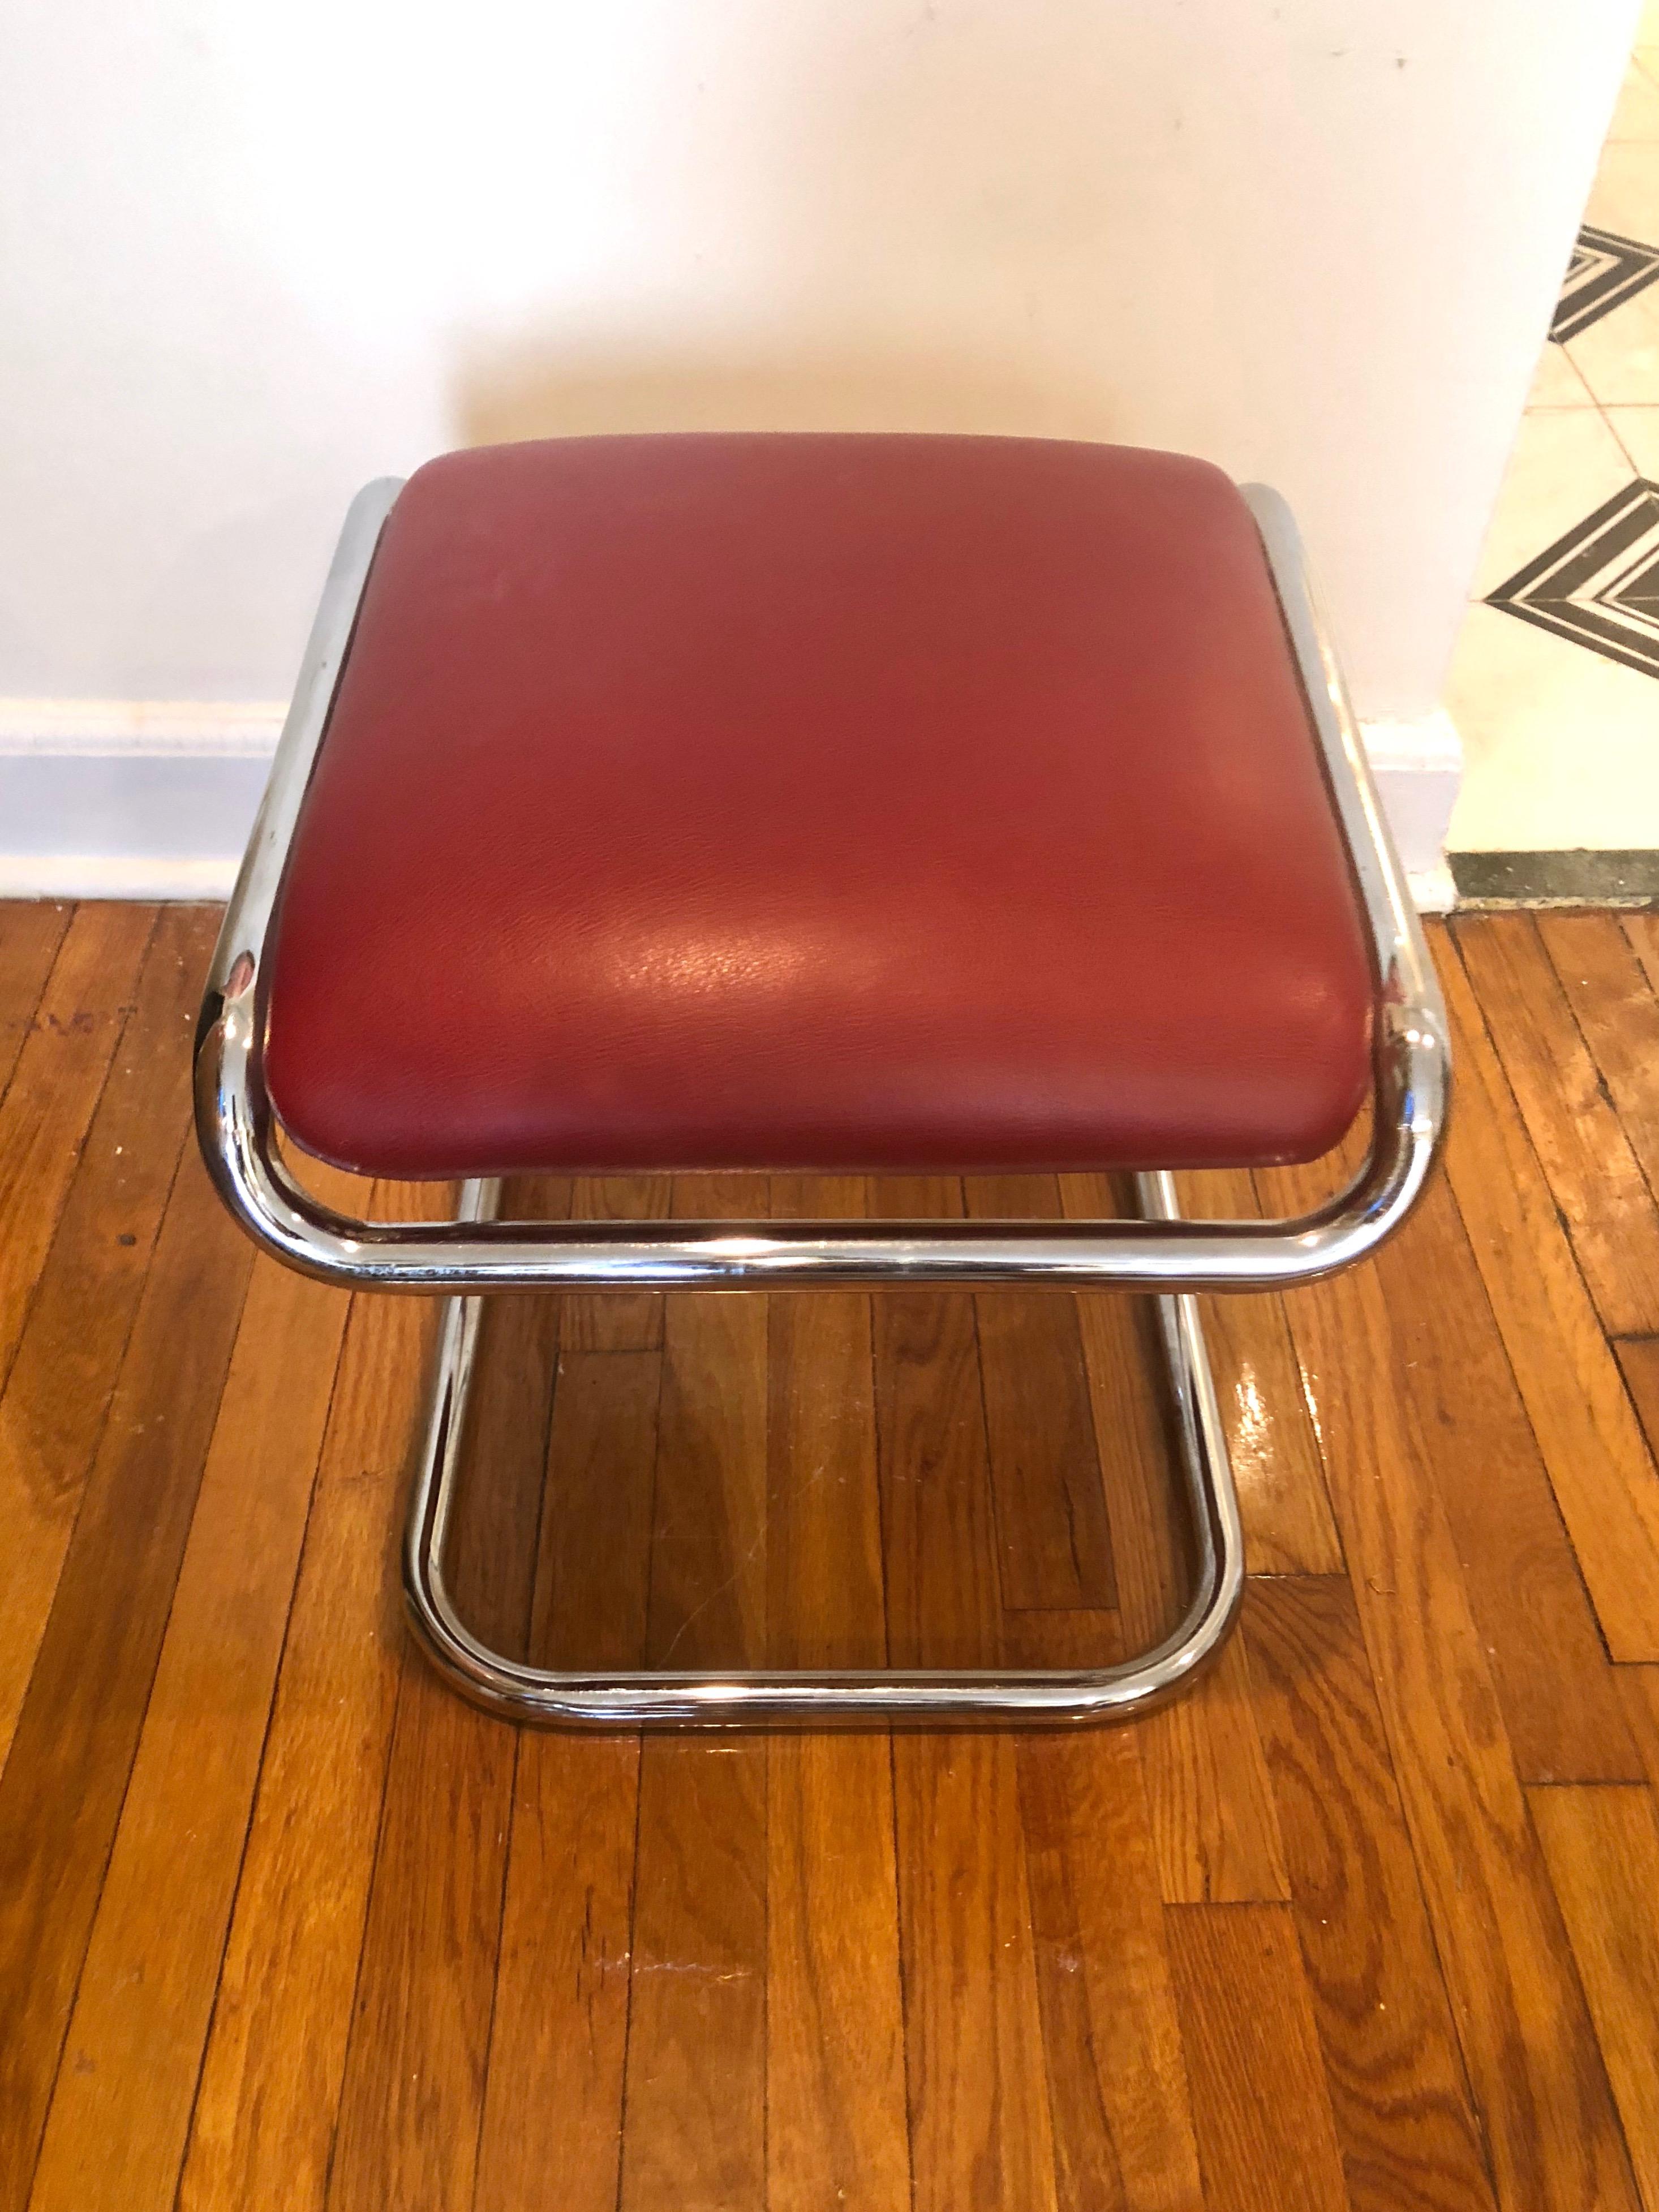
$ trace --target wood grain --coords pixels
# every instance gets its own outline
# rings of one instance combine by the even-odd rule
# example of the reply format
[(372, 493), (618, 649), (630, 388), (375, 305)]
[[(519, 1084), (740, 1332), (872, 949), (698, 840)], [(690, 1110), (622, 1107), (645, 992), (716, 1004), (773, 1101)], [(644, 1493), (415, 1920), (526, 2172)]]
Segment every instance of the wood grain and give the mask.
[[(1659, 1177), (1659, 1001), (1632, 945), (1632, 932), (1651, 933), (1653, 916), (1633, 914), (1625, 924), (1613, 914), (1548, 909), (1534, 917), (1535, 927), (1608, 1095), (1620, 1129), (1652, 1192)], [(1616, 1222), (1611, 1190), (1590, 1194), (1600, 1219)]]
[[(1287, 1880), (1266, 1766), (1249, 1701), (1242, 1651), (1233, 1641), (1190, 1693), (1148, 1717), (1139, 1729), (1164, 1897), (1170, 1902), (1231, 1902), (1286, 1897)], [(1126, 1652), (1148, 1649), (1170, 1631), (1186, 1602), (1191, 1583), (1190, 1533), (1160, 1393), (1162, 1355), (1149, 1300), (1090, 1295), (1078, 1300), (1082, 1350), (1102, 1451), (1116, 1555), (1122, 1644)], [(1069, 1209), (1105, 1216), (1114, 1211), (1110, 1192), (1068, 1178), (1065, 1197)]]
[(891, 1757), (883, 1735), (778, 1736), (767, 1745), (767, 2203), (777, 2212), (898, 2212), (911, 2201)]
[[(550, 1297), (508, 1295), (483, 1301), (463, 1449), (463, 1472), (453, 1504), (445, 1558), (446, 1579), (463, 1620), (493, 1647), (521, 1660), (528, 1655), (556, 1378), (562, 1340), (562, 1301)], [(521, 1177), (507, 1180), (501, 1194), (501, 1218), (557, 1221), (568, 1217), (571, 1185), (562, 1179)]]
[[(988, 1459), (972, 1299), (958, 1294), (900, 1292), (872, 1298), (872, 1358), (878, 1442), (885, 1606), (890, 1664), (967, 1668), (999, 1663), (1005, 1648)], [(963, 1211), (959, 1180), (881, 1178), (870, 1184), (868, 1206), (877, 1218), (956, 1218)]]
[(539, 1528), (533, 1648), (545, 1665), (574, 1668), (635, 1668), (643, 1663), (650, 1583), (652, 1522), (663, 1356), (659, 1350), (599, 1352), (560, 1351), (548, 1439), (544, 1498)]
[[(347, 2212), (396, 2203), (467, 2204), (475, 2182), (516, 1771), (517, 1731), (459, 1701), (406, 1640), (330, 2178), (328, 2204)], [(461, 1512), (447, 1568), (459, 1614), (490, 1649), (527, 1651), (560, 1316), (554, 1300), (524, 1297), (490, 1302), (467, 1420)], [(502, 1197), (520, 1218), (562, 1218), (569, 1200), (562, 1185), (508, 1184)]]
[(1623, 1696), (1626, 1716), (1642, 1760), (1650, 1788), (1659, 1792), (1659, 1667), (1622, 1667), (1617, 1670), (1618, 1682)]
[[(765, 2186), (767, 1807), (765, 1744), (647, 1739), (641, 1752), (620, 2212), (651, 2211), (670, 2199), (697, 2210), (763, 2201)], [(767, 1607), (767, 1313), (764, 1297), (677, 1295), (667, 1299), (647, 1653), (650, 1665), (694, 1668), (759, 1663), (764, 1654)], [(765, 1218), (769, 1197), (763, 1177), (677, 1177), (672, 1209), (681, 1218)]]
[[(764, 1652), (767, 1609), (766, 1507), (767, 1301), (757, 1293), (708, 1297), (681, 1292), (666, 1301), (664, 1336), (665, 1363), (658, 1445), (659, 1469), (672, 1471), (656, 1487), (647, 1643), (649, 1664), (684, 1668), (760, 1662)], [(764, 1176), (677, 1177), (672, 1210), (679, 1218), (764, 1218), (769, 1198)]]
[[(869, 1668), (886, 1664), (886, 1642), (870, 1299), (856, 1293), (775, 1296), (768, 1300), (767, 1530), (768, 1650), (773, 1664), (804, 1668)], [(799, 1217), (855, 1218), (864, 1210), (864, 1188), (859, 1180), (775, 1178), (771, 1201)]]
[(1114, 1730), (1087, 1737), (1030, 1739), (1018, 1747), (1020, 1799), (1060, 2205), (1125, 2208), (1133, 2212), (1194, 2212), (1203, 2202), (1187, 2075), (1138, 1745), (1131, 1730)]
[(36, 1012), (73, 911), (67, 904), (41, 901), (8, 902), (0, 913), (0, 1102), (3, 1098), (25, 1041), (33, 1028)]
[(963, 2203), (1054, 2207), (1057, 2193), (1033, 1934), (1021, 1838), (1017, 1747), (1006, 1735), (900, 1735), (893, 1747), (914, 2203), (919, 2212), (953, 2212)]
[[(1511, 1749), (1522, 1780), (1623, 1780), (1640, 1775), (1614, 1679), (1567, 1531), (1449, 1184), (1442, 1177), (1428, 1190), (1414, 1218), (1379, 1256), (1376, 1267), (1399, 1346), (1401, 1378), (1452, 1536), (1472, 1616), (1483, 1642)], [(1547, 1670), (1538, 1664), (1541, 1650), (1553, 1655)]]
[[(1344, 1565), (1316, 1437), (1309, 1419), (1282, 1297), (1256, 1294), (1204, 1298), (1200, 1308), (1219, 1406), (1222, 1413), (1245, 1537), (1247, 1571), (1251, 1575), (1341, 1573)], [(1248, 1170), (1208, 1170), (1176, 1177), (1183, 1212), (1193, 1218), (1245, 1218), (1260, 1216), (1261, 1207)]]
[(0, 1987), (9, 1993), (6, 2033), (0, 2040), (0, 2172), (21, 2203), (30, 2184), (64, 2036), (153, 1679), (252, 1265), (252, 1249), (226, 1217), (197, 1161), (186, 1157), (170, 1200), (106, 1424), (81, 1506), (0, 1784)]
[[(330, 1414), (179, 2192), (179, 2211), (311, 2212), (324, 2205), (405, 1642), (397, 1582), (397, 1534), (436, 1315), (423, 1302), (360, 1297), (352, 1304)], [(448, 1191), (420, 1185), (375, 1193), (380, 1217), (441, 1218), (448, 1209)]]
[[(1114, 1609), (1116, 1604), (1109, 1528), (1087, 1389), (1082, 1376), (1075, 1301), (1063, 1293), (1032, 1294), (1005, 1291), (974, 1300), (998, 1540), (999, 1576), (1003, 1603), (1012, 1609)], [(969, 1215), (987, 1219), (1060, 1218), (1060, 1192), (1054, 1177), (968, 1178), (963, 1188)]]
[(1454, 957), (1441, 959), (1460, 1098), (1446, 1143), (1446, 1169), (1528, 1413), (1610, 1652), (1616, 1661), (1659, 1659), (1659, 1480), (1541, 1169), (1516, 1108), (1464, 970)]
[[(913, 2202), (921, 2212), (977, 2202), (1049, 2205), (1056, 2200), (1032, 1926), (1019, 1825), (1017, 1747), (1008, 1736), (897, 1735), (892, 1746)], [(895, 1665), (995, 1666), (1006, 1649), (973, 1300), (953, 1293), (899, 1293), (873, 1299), (875, 1380), (890, 1656)], [(963, 1211), (961, 1184), (951, 1180), (883, 1178), (870, 1187), (870, 1211), (884, 1218), (949, 1218)]]
[(1192, 1906), (1168, 1908), (1170, 1948), (1193, 2080), (1193, 2102), (1209, 2212), (1346, 2212), (1349, 2198), (1293, 1923), (1285, 1906), (1257, 1904), (1224, 1908)]
[(526, 1733), (520, 1743), (474, 2203), (476, 2212), (522, 2212), (555, 2193), (561, 2212), (615, 2212), (621, 2152), (639, 1761), (638, 1741)]
[(0, 1577), (0, 1762), (9, 1747), (153, 1254), (155, 1236), (187, 1136), (191, 1092), (188, 1043), (216, 918), (206, 909), (169, 908), (161, 916), (137, 983), (134, 1001), (54, 1232), (0, 1403), (0, 1523), (6, 1530), (6, 1571)]
[(1248, 1595), (1244, 1626), (1256, 1706), (1264, 1732), (1291, 1880), (1295, 1917), (1353, 2212), (1394, 2212), (1403, 2204), (1434, 2212), (1491, 2212), (1493, 2199), (1448, 2000), (1373, 1690), (1352, 1590), (1344, 1577), (1255, 1583)]
[(8, 1373), (91, 1119), (122, 1034), (156, 916), (154, 908), (100, 903), (79, 907), (68, 927), (0, 1105), (0, 1215), (7, 1227), (0, 1249), (0, 1382)]
[[(1474, 2094), (1484, 2118), (1499, 2203), (1558, 2208), (1635, 2203), (1600, 2059), (1510, 1752), (1482, 1642), (1471, 1614), (1449, 1528), (1411, 1410), (1409, 1389), (1377, 1271), (1361, 1267), (1294, 1294), (1286, 1305), (1325, 1446), (1333, 1494), (1386, 1735)], [(1317, 1169), (1296, 1169), (1267, 1176), (1266, 1202), (1298, 1212), (1317, 1188)]]
[[(884, 1735), (799, 1735), (768, 1741), (767, 2203), (776, 2212), (896, 2212), (910, 2197), (891, 1757)], [(870, 1299), (835, 1294), (769, 1299), (768, 1651), (774, 1664), (807, 1667), (883, 1666), (886, 1651)], [(773, 1215), (845, 1219), (865, 1212), (866, 1187), (858, 1178), (774, 1177)]]
[[(261, 1260), (244, 1310), (129, 1784), (75, 2000), (31, 2203), (37, 2208), (107, 2203), (166, 2210), (173, 2203), (220, 1966), (346, 1314), (347, 1298)], [(175, 1900), (165, 1915), (155, 1910), (161, 1895)]]
[[(544, 2197), (554, 2176), (565, 2212), (612, 2212), (618, 2195), (641, 1747), (637, 1737), (598, 1738), (526, 1730), (520, 1736), (477, 2179), (476, 2212), (516, 2212)], [(634, 1668), (644, 1662), (657, 1415), (663, 1354), (657, 1349), (560, 1352), (549, 1436), (530, 1656), (548, 1666)]]
[(1645, 2205), (1659, 2204), (1659, 1826), (1652, 1792), (1645, 1787), (1538, 1789), (1528, 1793), (1531, 1809), (1568, 1929)]
[(1659, 1211), (1531, 917), (1468, 916), (1457, 920), (1451, 933), (1531, 1143), (1571, 1235), (1571, 1246), (1604, 1328), (1613, 1335), (1659, 1331)]
[(634, 1930), (620, 2204), (621, 2212), (653, 2212), (670, 2203), (706, 2212), (765, 2201), (766, 1812), (764, 1746), (666, 1739), (647, 1741), (641, 1760)]

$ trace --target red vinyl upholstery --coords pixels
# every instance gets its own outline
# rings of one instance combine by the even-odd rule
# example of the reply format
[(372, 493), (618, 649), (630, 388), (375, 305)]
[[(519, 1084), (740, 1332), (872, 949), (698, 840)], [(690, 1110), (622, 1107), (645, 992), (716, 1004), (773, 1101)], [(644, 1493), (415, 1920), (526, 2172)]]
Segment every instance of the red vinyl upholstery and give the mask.
[(687, 1167), (915, 1170), (1262, 1163), (1316, 1156), (1339, 1139), (1368, 1091), (1373, 985), (1351, 878), (1255, 525), (1232, 483), (1206, 463), (1143, 450), (992, 437), (707, 434), (574, 440), (460, 452), (422, 467), (398, 497), (381, 542), (287, 871), (270, 958), (267, 1079), (278, 1115), (299, 1144), (335, 1163), (386, 1176)]

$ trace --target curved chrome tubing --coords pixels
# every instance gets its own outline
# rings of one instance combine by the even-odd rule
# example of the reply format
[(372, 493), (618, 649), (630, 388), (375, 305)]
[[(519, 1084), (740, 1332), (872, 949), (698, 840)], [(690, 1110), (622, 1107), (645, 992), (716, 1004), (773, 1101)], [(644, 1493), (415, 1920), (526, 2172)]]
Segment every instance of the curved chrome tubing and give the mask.
[[(468, 1631), (450, 1597), (443, 1571), (448, 1526), (464, 1454), (465, 1419), (483, 1300), (476, 1297), (447, 1300), (442, 1323), (433, 1400), (411, 1498), (404, 1556), (404, 1593), (412, 1625), (428, 1656), (449, 1685), (474, 1703), (507, 1717), (563, 1727), (702, 1729), (1076, 1724), (1131, 1719), (1165, 1702), (1191, 1683), (1218, 1652), (1235, 1617), (1243, 1589), (1243, 1538), (1221, 1414), (1216, 1399), (1195, 1298), (1182, 1295), (1157, 1299), (1197, 1553), (1193, 1590), (1182, 1619), (1161, 1643), (1133, 1662), (1092, 1670), (748, 1671), (722, 1674), (642, 1671), (603, 1675), (539, 1669), (492, 1652)], [(1168, 1221), (1176, 1203), (1172, 1177), (1155, 1173), (1137, 1177), (1139, 1197), (1148, 1215)], [(462, 1213), (477, 1220), (493, 1211), (500, 1184), (477, 1181), (463, 1187)]]
[[(520, 1223), (495, 1218), (498, 1183), (469, 1182), (454, 1222), (371, 1223), (337, 1214), (299, 1187), (277, 1158), (263, 1068), (265, 942), (290, 844), (381, 529), (401, 485), (386, 479), (360, 493), (347, 517), (257, 823), (214, 956), (197, 1037), (195, 1112), (204, 1159), (227, 1206), (258, 1243), (291, 1267), (346, 1287), (453, 1295), (444, 1316), (431, 1416), (408, 1524), (404, 1584), (414, 1627), (441, 1673), (473, 1702), (513, 1717), (605, 1727), (1060, 1723), (1132, 1717), (1191, 1681), (1225, 1636), (1242, 1592), (1242, 1545), (1226, 1448), (1193, 1292), (1279, 1290), (1324, 1276), (1370, 1255), (1407, 1215), (1423, 1188), (1444, 1127), (1449, 1076), (1445, 1019), (1432, 967), (1375, 793), (1358, 732), (1310, 592), (1294, 520), (1278, 494), (1248, 486), (1368, 919), (1378, 985), (1372, 1146), (1353, 1182), (1316, 1211), (1293, 1221), (1187, 1221), (1177, 1217), (1173, 1178), (1158, 1170), (1137, 1176), (1140, 1218), (1091, 1222)], [(459, 1463), (483, 1292), (498, 1290), (809, 1290), (1006, 1285), (1155, 1292), (1197, 1534), (1198, 1570), (1187, 1614), (1166, 1640), (1131, 1663), (1090, 1672), (578, 1674), (546, 1673), (493, 1654), (472, 1638), (455, 1612), (443, 1579), (444, 1546)]]

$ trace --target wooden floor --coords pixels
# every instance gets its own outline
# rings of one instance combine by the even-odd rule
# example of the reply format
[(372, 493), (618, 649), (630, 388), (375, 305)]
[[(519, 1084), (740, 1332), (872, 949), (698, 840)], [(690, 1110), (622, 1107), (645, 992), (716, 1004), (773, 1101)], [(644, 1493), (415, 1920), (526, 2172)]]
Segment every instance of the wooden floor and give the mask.
[[(403, 1636), (395, 1551), (431, 1316), (420, 1301), (345, 1299), (256, 1260), (216, 1204), (188, 1139), (188, 1043), (213, 915), (110, 905), (0, 910), (0, 2205), (90, 2212), (447, 2212), (1261, 2209), (1659, 2208), (1659, 921), (1582, 913), (1468, 919), (1436, 934), (1459, 1054), (1448, 1173), (1381, 1263), (1288, 1299), (1231, 1302), (1212, 1317), (1254, 1571), (1239, 1635), (1198, 1693), (1136, 1729), (1075, 1735), (615, 1741), (515, 1734), (440, 1691)], [(517, 1648), (629, 1662), (1081, 1661), (1145, 1643), (1171, 1615), (1183, 1561), (1140, 1305), (1126, 1298), (914, 1296), (501, 1301), (492, 1311), (473, 1497), (456, 1568), (475, 1620)], [(726, 1178), (534, 1188), (547, 1211), (1091, 1212), (1112, 1195), (1089, 1179), (915, 1185)], [(1299, 1206), (1331, 1176), (1189, 1178), (1191, 1203)], [(378, 1188), (381, 1213), (442, 1208), (448, 1194)]]

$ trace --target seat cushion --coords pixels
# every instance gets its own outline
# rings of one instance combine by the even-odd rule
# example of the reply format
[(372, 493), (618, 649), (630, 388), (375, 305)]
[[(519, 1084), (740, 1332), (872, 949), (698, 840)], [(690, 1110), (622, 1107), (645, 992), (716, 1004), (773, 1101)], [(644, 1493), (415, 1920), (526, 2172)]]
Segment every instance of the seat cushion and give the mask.
[(1265, 1163), (1316, 1156), (1340, 1137), (1368, 1089), (1372, 983), (1353, 886), (1257, 532), (1235, 485), (1206, 463), (1143, 450), (994, 437), (697, 434), (571, 440), (459, 452), (417, 471), (386, 522), (285, 875), (270, 967), (267, 1079), (278, 1115), (302, 1147), (343, 1166), (395, 1176), (681, 1167), (916, 1170)]

